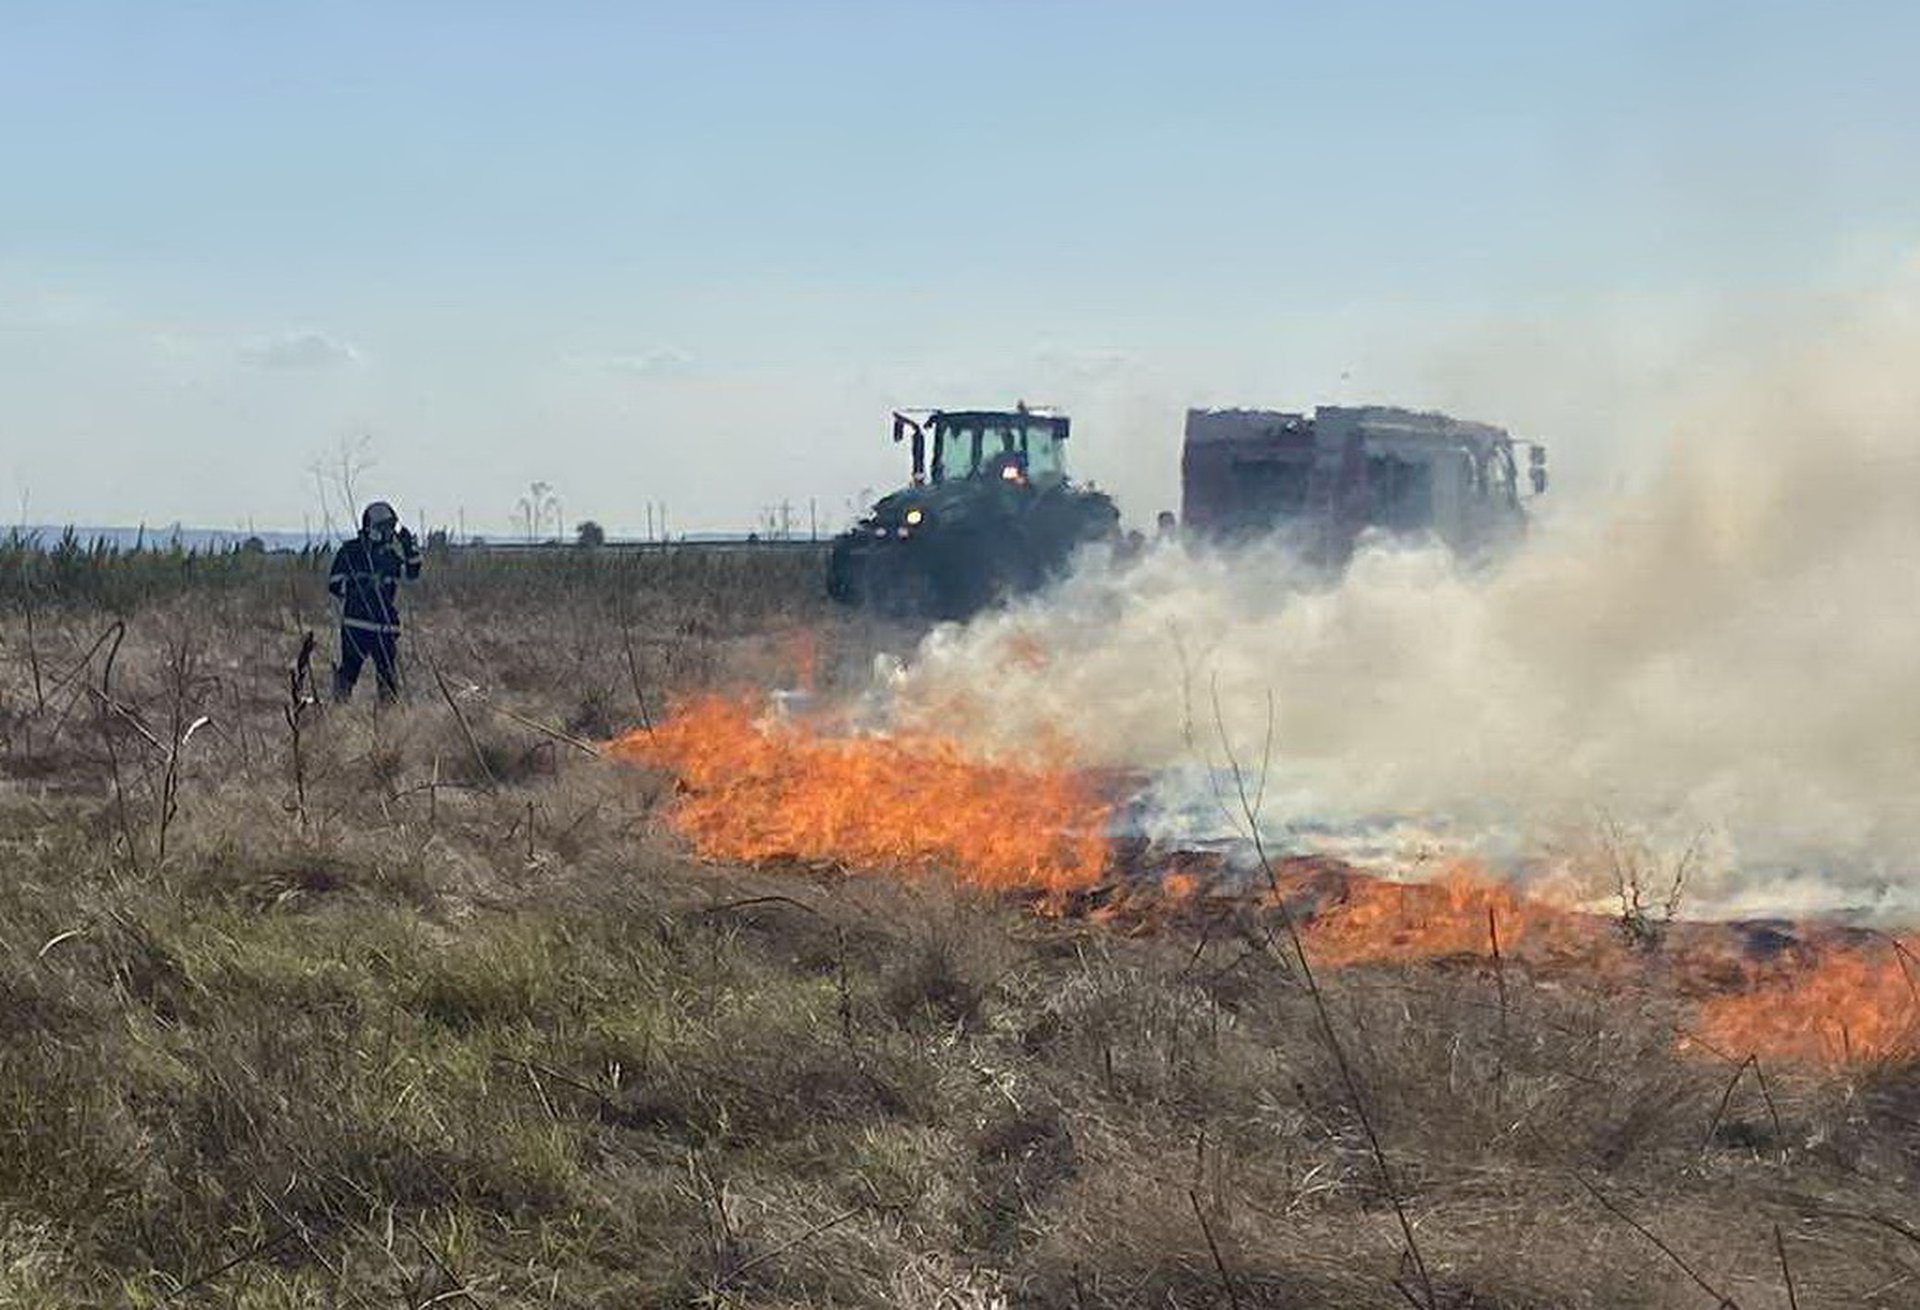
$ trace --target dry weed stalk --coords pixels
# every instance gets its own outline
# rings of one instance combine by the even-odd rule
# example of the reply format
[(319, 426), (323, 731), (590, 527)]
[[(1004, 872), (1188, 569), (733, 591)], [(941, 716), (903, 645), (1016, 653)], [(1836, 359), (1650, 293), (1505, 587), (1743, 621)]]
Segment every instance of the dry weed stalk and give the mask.
[(34, 603), (34, 587), (30, 578), (26, 577), (26, 564), (23, 556), (22, 565), (22, 606), (24, 614), (26, 637), (26, 650), (35, 700), (35, 714), (43, 713), (46, 705), (38, 646), (36, 623), (36, 607)]
[(1273, 903), (1292, 950), (1293, 960), (1311, 1000), (1324, 1039), (1353, 1112), (1360, 1123), (1383, 1188), (1399, 1223), (1407, 1255), (1413, 1263), (1427, 1310), (1439, 1310), (1436, 1293), (1401, 1192), (1324, 993), (1308, 959), (1296, 919), (1286, 905), (1277, 875), (1266, 848), (1260, 822), (1274, 734), (1275, 708), (1271, 690), (1266, 696), (1266, 725), (1260, 778), (1255, 792), (1249, 794), (1245, 771), (1235, 755), (1225, 721), (1216, 677), (1211, 686), (1214, 723), (1232, 778), (1246, 837), (1251, 841), (1259, 865), (1267, 879)]
[[(58, 740), (63, 729), (80, 700), (89, 695), (98, 696), (98, 691), (87, 682), (84, 675), (90, 670), (93, 659), (107, 642), (116, 637), (116, 628), (123, 633), (123, 626), (109, 624), (70, 668), (54, 680), (48, 695), (54, 696), (71, 686), (71, 691), (44, 744), (49, 746)], [(133, 720), (133, 726), (144, 732), (144, 726)]]
[(197, 650), (190, 636), (184, 631), (169, 638), (166, 647), (168, 742), (160, 767), (154, 823), (155, 864), (165, 863), (169, 834), (178, 815), (182, 781), (182, 757), (187, 746), (199, 730), (212, 722), (204, 713), (190, 718), (189, 702), (196, 696), (200, 682)]
[(1231, 1310), (1239, 1310), (1240, 1301), (1236, 1287), (1229, 1273), (1202, 1206), (1196, 1190), (1189, 1188), (1188, 1195), (1192, 1209), (1201, 1228), (1203, 1236), (1226, 1295)]
[(124, 844), (129, 865), (137, 874), (140, 870), (140, 858), (138, 842), (132, 824), (123, 774), (110, 711), (125, 713), (112, 698), (112, 680), (115, 664), (126, 634), (125, 621), (116, 621), (110, 629), (111, 637), (101, 674), (100, 685), (97, 693), (99, 706), (98, 728), (108, 759), (115, 818)]
[(1729, 1107), (1734, 1093), (1747, 1069), (1752, 1069), (1771, 1119), (1777, 1139), (1783, 1134), (1782, 1123), (1770, 1089), (1756, 1054), (1749, 1053), (1736, 1067), (1723, 1092), (1708, 1125), (1701, 1147), (1703, 1153), (1710, 1147)]
[(1742, 1310), (1734, 1298), (1711, 1283), (1667, 1242), (1601, 1191), (1597, 1186), (1583, 1176), (1575, 1175), (1577, 1181), (1606, 1210), (1646, 1239), (1703, 1291), (1714, 1298), (1718, 1310)]
[(312, 630), (306, 630), (288, 677), (288, 699), (282, 707), (282, 715), (288, 730), (290, 762), (294, 789), (294, 808), (301, 832), (305, 833), (309, 826), (306, 761), (303, 746), (303, 730), (306, 719), (317, 703), (311, 668), (312, 659), (316, 649), (316, 637)]
[(1490, 902), (1487, 907), (1488, 936), (1496, 983), (1499, 1004), (1494, 1089), (1496, 1114), (1500, 1111), (1504, 1100), (1507, 1052), (1509, 1045), (1509, 998), (1504, 961), (1501, 948), (1496, 907)]
[(653, 732), (653, 722), (635, 654), (631, 621), (624, 592), (617, 607), (626, 669), (643, 730), (651, 736)]
[(1777, 1255), (1781, 1269), (1790, 1310), (1799, 1310), (1797, 1290), (1780, 1225), (1776, 1222), (1773, 1226), (1773, 1233)]
[(464, 714), (439, 667), (423, 644), (420, 652), (443, 700), (453, 717), (489, 790), (498, 790), (499, 780), (480, 745), (468, 720)]

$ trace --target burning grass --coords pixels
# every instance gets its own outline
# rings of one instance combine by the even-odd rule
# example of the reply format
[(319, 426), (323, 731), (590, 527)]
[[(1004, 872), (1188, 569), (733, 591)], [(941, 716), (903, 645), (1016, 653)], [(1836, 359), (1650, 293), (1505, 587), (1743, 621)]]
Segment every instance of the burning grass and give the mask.
[(1720, 1049), (1837, 1066), (1855, 1064), (1909, 1064), (1920, 1054), (1920, 998), (1913, 969), (1915, 939), (1831, 934), (1781, 951), (1771, 960), (1741, 962), (1741, 988), (1703, 1000), (1698, 1021), (1699, 1039)]
[(1284, 902), (1300, 924), (1314, 965), (1335, 968), (1470, 960), (1600, 991), (1625, 985), (1669, 994), (1690, 1006), (1681, 1033), (1692, 1048), (1830, 1066), (1910, 1060), (1920, 1033), (1920, 1001), (1911, 948), (1902, 941), (1812, 926), (1788, 932), (1709, 924), (1669, 925), (1654, 937), (1625, 904), (1616, 919), (1536, 898), (1464, 861), (1416, 884), (1369, 876), (1323, 858), (1281, 860), (1269, 889), (1219, 895), (1219, 870), (1191, 853), (1125, 856), (1102, 834), (1111, 809), (1100, 780), (1057, 762), (1011, 765), (972, 758), (953, 741), (921, 733), (893, 736), (845, 731), (829, 722), (758, 713), (742, 699), (710, 696), (687, 703), (667, 721), (614, 742), (615, 755), (672, 770), (679, 782), (672, 821), (702, 857), (713, 860), (921, 875), (937, 872), (982, 890), (1036, 895), (1049, 912), (1080, 908), (1102, 921), (1141, 928), (1178, 921), (1185, 902)]
[[(826, 690), (870, 661), (872, 637), (745, 573), (635, 576), (626, 614), (567, 561), (542, 589), (527, 559), (494, 592), (463, 574), (456, 606), (428, 580), (414, 611), (415, 669), (431, 653), (461, 716), (430, 686), (394, 712), (322, 710), (305, 724), (301, 800), (285, 724), (286, 661), (325, 609), (304, 572), (277, 578), (260, 593), (136, 605), (102, 706), (102, 667), (85, 659), (107, 616), (42, 609), (31, 657), (21, 621), (0, 630), (0, 1306), (677, 1306), (1404, 1307), (1405, 1256), (1357, 1111), (1263, 897), (1214, 897), (1203, 860), (1129, 898), (1105, 881), (1128, 857), (1109, 845), (1099, 870), (1060, 831), (1089, 831), (1100, 789), (1067, 788), (1041, 806), (1017, 769), (979, 793), (991, 814), (1045, 832), (993, 866), (1070, 912), (1035, 918), (1023, 897), (930, 874), (972, 857), (963, 837), (908, 809), (938, 842), (872, 835), (866, 877), (800, 843), (821, 820), (759, 831), (755, 856), (692, 861), (659, 822), (700, 812), (658, 772), (613, 766), (532, 727), (598, 719), (624, 729), (673, 694), (789, 679), (810, 662)], [(1320, 897), (1308, 948), (1342, 964), (1322, 984), (1444, 1309), (1688, 1307), (1712, 1302), (1623, 1212), (1744, 1310), (1784, 1306), (1783, 1252), (1803, 1306), (1911, 1307), (1919, 1283), (1920, 1079), (1898, 1058), (1833, 1067), (1680, 1051), (1672, 1029), (1682, 992), (1614, 978), (1598, 989), (1553, 972), (1587, 948), (1498, 887), (1386, 888), (1303, 863), (1279, 869), (1298, 904)], [(749, 778), (707, 760), (716, 824), (788, 788), (795, 761), (868, 799), (888, 782), (777, 734), (740, 747), (785, 754)], [(179, 699), (211, 723), (167, 764), (140, 728), (164, 737)], [(1732, 958), (1758, 996), (1790, 969), (1786, 949)], [(234, 636), (177, 679), (168, 645), (217, 630)], [(1637, 965), (1693, 949), (1676, 924)], [(1505, 968), (1492, 967), (1488, 914), (1498, 923)], [(677, 742), (675, 722), (656, 720), (653, 749)], [(896, 766), (927, 770), (924, 742)]]
[(664, 724), (625, 735), (612, 748), (618, 756), (671, 769), (682, 785), (673, 813), (675, 824), (707, 859), (759, 862), (788, 861), (869, 871), (942, 872), (980, 889), (1060, 894), (1096, 884), (1108, 870), (1107, 807), (1086, 778), (1059, 766), (984, 763), (970, 758), (952, 741), (926, 736), (836, 736), (819, 734), (804, 724), (766, 722), (738, 699), (708, 696), (684, 706)]
[[(1688, 1003), (1682, 1048), (1835, 1068), (1908, 1063), (1920, 1052), (1920, 987), (1916, 984), (1912, 941), (1821, 925), (1687, 923), (1668, 925), (1658, 945), (1649, 943), (1626, 922), (1529, 899), (1469, 868), (1455, 868), (1431, 883), (1411, 885), (1361, 876), (1344, 878), (1335, 894), (1303, 898), (1315, 958), (1331, 966), (1474, 958), (1493, 964), (1520, 964), (1536, 976), (1604, 991), (1626, 986), (1662, 989)], [(1298, 902), (1304, 883), (1290, 879)]]

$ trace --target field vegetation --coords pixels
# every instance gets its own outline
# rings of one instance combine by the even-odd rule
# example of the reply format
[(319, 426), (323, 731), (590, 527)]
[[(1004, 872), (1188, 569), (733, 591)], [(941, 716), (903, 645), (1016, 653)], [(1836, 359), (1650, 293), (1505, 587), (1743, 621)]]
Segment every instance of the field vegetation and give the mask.
[(1322, 972), (1318, 1005), (1277, 922), (1243, 907), (1161, 930), (1125, 930), (879, 871), (714, 867), (691, 859), (667, 822), (673, 779), (597, 756), (593, 744), (656, 720), (688, 692), (858, 683), (877, 648), (909, 637), (825, 611), (811, 553), (440, 552), (410, 596), (403, 703), (323, 704), (334, 640), (319, 556), (49, 553), (16, 542), (0, 561), (0, 1306), (344, 1306), (1475, 1307), (1909, 1307), (1920, 1305), (1920, 1074), (1902, 1065), (1815, 1072), (1681, 1050), (1666, 1001), (1626, 984), (1604, 996), (1474, 960)]

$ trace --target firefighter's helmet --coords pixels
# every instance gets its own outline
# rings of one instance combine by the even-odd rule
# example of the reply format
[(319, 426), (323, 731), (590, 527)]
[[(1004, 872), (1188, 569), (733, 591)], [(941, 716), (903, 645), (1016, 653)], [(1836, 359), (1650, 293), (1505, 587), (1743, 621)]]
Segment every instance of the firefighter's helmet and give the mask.
[(371, 537), (382, 539), (393, 536), (398, 523), (398, 514), (388, 502), (376, 501), (369, 504), (362, 513), (361, 524), (363, 533)]

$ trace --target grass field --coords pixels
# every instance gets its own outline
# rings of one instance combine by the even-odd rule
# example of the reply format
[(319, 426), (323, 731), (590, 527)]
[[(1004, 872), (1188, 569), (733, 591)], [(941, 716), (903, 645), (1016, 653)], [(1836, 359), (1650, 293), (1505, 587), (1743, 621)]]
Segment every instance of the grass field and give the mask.
[(827, 688), (856, 684), (877, 649), (908, 637), (825, 611), (813, 555), (543, 553), (433, 559), (411, 602), (402, 705), (305, 706), (295, 667), (305, 631), (320, 637), (312, 673), (324, 684), (333, 643), (320, 559), (55, 557), (6, 551), (0, 655), (0, 1306), (391, 1306), (1735, 1307), (1920, 1307), (1920, 1077), (1910, 1066), (1758, 1070), (1679, 1049), (1668, 999), (1626, 984), (1601, 994), (1469, 961), (1324, 973), (1325, 1022), (1270, 919), (1244, 908), (1204, 926), (1135, 933), (961, 891), (943, 880), (699, 864), (665, 822), (673, 780), (583, 749), (659, 715), (690, 691), (779, 687), (808, 665)]

